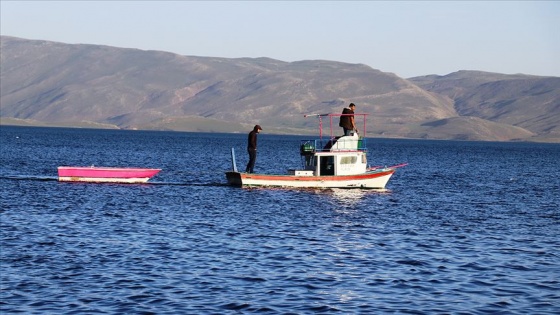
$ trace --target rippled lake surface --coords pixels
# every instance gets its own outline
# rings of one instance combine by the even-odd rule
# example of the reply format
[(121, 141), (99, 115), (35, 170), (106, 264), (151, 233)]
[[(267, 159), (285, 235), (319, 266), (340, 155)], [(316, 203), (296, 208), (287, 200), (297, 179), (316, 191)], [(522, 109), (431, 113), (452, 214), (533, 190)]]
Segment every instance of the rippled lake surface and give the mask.
[[(0, 312), (35, 314), (331, 314), (560, 314), (560, 144), (433, 141), (368, 139), (370, 166), (410, 163), (396, 172), (384, 192), (365, 190), (335, 190), (246, 189), (227, 186), (224, 173), (231, 168), (230, 148), (236, 148), (238, 168), (246, 164), (246, 134), (222, 134), (13, 127), (0, 126), (1, 269)], [(115, 166), (163, 168), (148, 184), (102, 184), (57, 182), (57, 165), (84, 166)], [(268, 135), (260, 134), (256, 173), (283, 173), (300, 165), (299, 141), (308, 137)]]

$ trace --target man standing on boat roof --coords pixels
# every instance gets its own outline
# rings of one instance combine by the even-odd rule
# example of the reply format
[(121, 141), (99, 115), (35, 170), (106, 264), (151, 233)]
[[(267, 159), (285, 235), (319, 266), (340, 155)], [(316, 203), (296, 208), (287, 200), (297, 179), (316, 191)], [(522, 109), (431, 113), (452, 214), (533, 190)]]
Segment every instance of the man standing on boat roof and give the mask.
[(345, 137), (346, 136), (350, 136), (352, 131), (356, 130), (355, 122), (354, 119), (354, 110), (356, 106), (354, 103), (350, 103), (348, 108), (344, 108), (340, 117), (339, 126), (343, 128)]
[(249, 156), (249, 161), (246, 167), (245, 173), (254, 173), (254, 167), (256, 159), (257, 143), (257, 136), (258, 134), (262, 129), (260, 125), (255, 125), (252, 131), (249, 133), (248, 138), (248, 144), (247, 148)]

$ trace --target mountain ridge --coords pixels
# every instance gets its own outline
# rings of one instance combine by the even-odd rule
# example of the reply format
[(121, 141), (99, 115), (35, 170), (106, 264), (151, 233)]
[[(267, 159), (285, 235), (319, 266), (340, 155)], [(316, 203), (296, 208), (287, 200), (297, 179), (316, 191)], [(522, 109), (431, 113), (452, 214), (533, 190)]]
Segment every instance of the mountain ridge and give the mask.
[[(184, 56), (167, 52), (84, 44), (68, 44), (1, 36), (1, 95), (0, 124), (13, 124), (27, 120), (39, 124), (70, 126), (95, 125), (125, 129), (243, 132), (256, 123), (266, 126), (266, 130), (281, 133), (309, 134), (317, 128), (317, 121), (303, 118), (306, 113), (338, 113), (352, 101), (358, 105), (357, 112), (369, 114), (368, 136), (434, 139), (455, 139), (508, 141), (513, 140), (559, 142), (560, 100), (560, 78), (459, 71), (445, 76), (425, 76), (406, 79), (364, 65), (322, 60), (309, 60), (285, 62), (269, 58), (227, 58)], [(527, 104), (531, 104), (532, 110), (527, 110)], [(478, 132), (483, 126), (487, 132)]]

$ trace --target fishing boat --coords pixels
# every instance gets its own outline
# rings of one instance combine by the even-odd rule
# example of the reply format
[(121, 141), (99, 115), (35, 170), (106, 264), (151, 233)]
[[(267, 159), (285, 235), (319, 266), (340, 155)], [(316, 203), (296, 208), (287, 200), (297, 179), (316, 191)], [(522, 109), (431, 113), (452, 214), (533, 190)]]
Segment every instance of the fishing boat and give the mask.
[[(302, 160), (302, 166), (298, 169), (288, 169), (287, 174), (279, 175), (248, 173), (238, 172), (235, 161), (235, 153), (233, 147), (231, 152), (232, 158), (232, 170), (225, 173), (229, 185), (245, 187), (263, 186), (268, 187), (321, 188), (349, 188), (384, 189), (389, 180), (398, 168), (407, 165), (406, 163), (388, 167), (384, 166), (368, 167), (366, 141), (366, 122), (367, 114), (354, 114), (355, 120), (357, 116), (363, 118), (363, 127), (361, 132), (355, 131), (348, 135), (337, 137), (333, 135), (333, 119), (344, 114), (322, 114), (318, 115), (305, 115), (305, 117), (314, 116), (319, 117), (319, 139), (307, 140), (300, 140), (299, 149)], [(326, 116), (330, 121), (330, 137), (323, 137), (323, 120)]]
[(107, 183), (146, 183), (151, 178), (161, 171), (161, 169), (141, 168), (129, 168), (107, 167), (97, 167), (93, 166), (87, 167), (59, 166), (58, 169), (58, 180), (65, 182), (84, 182)]

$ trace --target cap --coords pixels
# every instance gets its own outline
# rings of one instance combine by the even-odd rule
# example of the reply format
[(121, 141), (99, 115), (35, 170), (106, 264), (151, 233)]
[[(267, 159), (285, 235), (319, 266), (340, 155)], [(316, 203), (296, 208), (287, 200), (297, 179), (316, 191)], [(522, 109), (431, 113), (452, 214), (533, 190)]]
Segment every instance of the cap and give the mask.
[(254, 130), (262, 130), (261, 126), (259, 125), (255, 125)]

